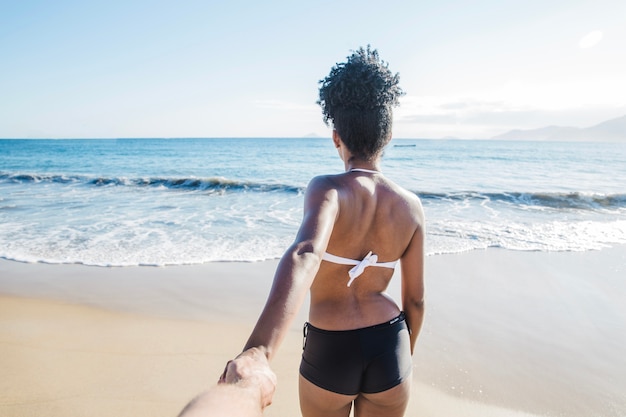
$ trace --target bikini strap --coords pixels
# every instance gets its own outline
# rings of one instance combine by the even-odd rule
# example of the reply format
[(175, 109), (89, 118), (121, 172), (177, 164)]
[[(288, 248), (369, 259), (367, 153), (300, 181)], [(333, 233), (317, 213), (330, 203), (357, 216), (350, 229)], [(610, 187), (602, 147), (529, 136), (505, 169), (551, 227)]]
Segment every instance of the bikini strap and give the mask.
[(322, 259), (333, 263), (345, 265), (357, 265), (360, 261), (355, 260), (347, 258), (341, 257), (325, 252), (323, 255)]
[(322, 259), (335, 263), (345, 265), (354, 265), (354, 267), (350, 269), (348, 273), (350, 278), (347, 284), (349, 288), (353, 281), (364, 272), (365, 269), (370, 266), (384, 267), (394, 269), (397, 263), (397, 261), (378, 263), (378, 256), (370, 251), (363, 259), (359, 261), (330, 254), (325, 252)]

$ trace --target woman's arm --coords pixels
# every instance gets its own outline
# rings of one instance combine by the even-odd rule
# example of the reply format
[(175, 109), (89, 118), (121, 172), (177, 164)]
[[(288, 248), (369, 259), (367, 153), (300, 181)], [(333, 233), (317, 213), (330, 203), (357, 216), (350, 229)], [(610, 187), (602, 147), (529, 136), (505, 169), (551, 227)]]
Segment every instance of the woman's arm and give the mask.
[(402, 304), (402, 308), (406, 316), (410, 332), (410, 340), (411, 354), (413, 354), (416, 341), (421, 329), (424, 317), (424, 218), (421, 206), (419, 206), (418, 219), (419, 217), (419, 224), (413, 235), (408, 247), (401, 258), (402, 288), (401, 292)]
[(265, 306), (251, 335), (245, 346), (244, 350), (253, 347), (261, 349), (270, 360), (275, 353), (303, 302), (315, 276), (319, 268), (322, 256), (327, 247), (339, 209), (338, 197), (336, 189), (330, 185), (329, 180), (323, 177), (319, 177), (312, 180), (306, 190), (303, 220), (294, 242), (287, 250), (279, 262), (274, 278), (273, 284)]

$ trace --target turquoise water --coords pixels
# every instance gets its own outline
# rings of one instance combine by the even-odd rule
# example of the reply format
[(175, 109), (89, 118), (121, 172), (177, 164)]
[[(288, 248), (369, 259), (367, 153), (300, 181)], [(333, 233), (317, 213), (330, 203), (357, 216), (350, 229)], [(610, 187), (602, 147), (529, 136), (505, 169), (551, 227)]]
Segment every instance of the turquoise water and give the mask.
[[(191, 264), (218, 261), (253, 261), (277, 258), (292, 241), (302, 215), (303, 192), (312, 176), (343, 171), (343, 165), (329, 139), (164, 139), (0, 140), (0, 258), (29, 262), (80, 263), (91, 265), (152, 265)], [(417, 140), (397, 140), (386, 149), (382, 169), (387, 176), (421, 197), (427, 216), (427, 252), (431, 255), (497, 247), (513, 250), (550, 251), (583, 251), (626, 243), (626, 148), (625, 144)]]

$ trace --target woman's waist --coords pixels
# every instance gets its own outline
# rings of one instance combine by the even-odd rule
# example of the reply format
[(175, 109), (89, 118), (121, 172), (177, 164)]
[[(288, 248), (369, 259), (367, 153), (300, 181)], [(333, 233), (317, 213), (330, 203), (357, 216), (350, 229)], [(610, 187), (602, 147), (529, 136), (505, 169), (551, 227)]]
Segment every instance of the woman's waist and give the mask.
[(374, 331), (378, 329), (382, 329), (391, 327), (399, 324), (403, 324), (407, 321), (404, 312), (401, 312), (397, 315), (389, 320), (372, 325), (361, 327), (341, 330), (337, 329), (331, 329), (321, 328), (314, 325), (309, 322), (305, 322), (305, 331), (313, 330), (320, 333), (333, 334), (347, 334), (353, 332), (361, 332)]
[(332, 299), (316, 300), (312, 298), (309, 310), (309, 323), (312, 325), (321, 329), (332, 330), (347, 330), (358, 329), (377, 325), (391, 321), (400, 315), (400, 309), (394, 301), (388, 296), (382, 294), (378, 297), (369, 297), (365, 300), (345, 299)]

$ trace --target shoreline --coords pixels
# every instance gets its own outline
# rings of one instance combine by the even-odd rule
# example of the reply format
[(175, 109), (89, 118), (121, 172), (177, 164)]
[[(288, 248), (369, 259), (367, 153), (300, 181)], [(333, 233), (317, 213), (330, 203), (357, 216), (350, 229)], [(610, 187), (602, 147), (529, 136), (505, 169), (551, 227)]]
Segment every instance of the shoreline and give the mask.
[[(226, 361), (240, 350), (264, 303), (278, 260), (254, 263), (215, 263), (191, 266), (110, 268), (75, 265), (29, 264), (0, 260), (0, 359), (0, 373), (10, 376), (0, 383), (0, 414), (7, 416), (37, 414), (44, 409), (47, 415), (175, 415), (190, 398), (214, 381)], [(414, 389), (407, 416), (509, 416), (513, 415), (622, 416), (626, 409), (626, 362), (621, 351), (626, 342), (626, 281), (626, 245), (596, 251), (580, 252), (518, 252), (496, 249), (426, 257), (427, 314), (414, 357)], [(297, 374), (301, 345), (301, 325), (307, 318), (304, 306), (272, 365), (280, 379), (274, 404), (265, 411), (267, 416), (297, 415)], [(388, 293), (399, 300), (399, 280), (394, 279)]]

